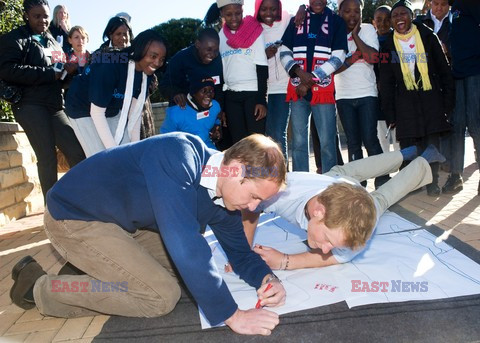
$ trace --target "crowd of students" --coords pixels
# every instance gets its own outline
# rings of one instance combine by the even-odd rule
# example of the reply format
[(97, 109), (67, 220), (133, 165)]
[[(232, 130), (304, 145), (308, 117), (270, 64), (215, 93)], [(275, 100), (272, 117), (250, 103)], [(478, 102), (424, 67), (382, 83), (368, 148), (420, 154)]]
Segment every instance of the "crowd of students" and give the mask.
[[(434, 181), (426, 189), (431, 196), (462, 190), (463, 155), (451, 153), (455, 150), (464, 151), (464, 134), (467, 126), (479, 155), (479, 103), (472, 89), (478, 82), (478, 47), (467, 42), (474, 41), (478, 30), (479, 6), (470, 0), (455, 1), (451, 12), (448, 0), (433, 0), (427, 14), (415, 18), (409, 0), (397, 1), (393, 7), (381, 6), (374, 13), (373, 25), (362, 22), (363, 0), (338, 0), (338, 14), (329, 9), (324, 0), (312, 0), (305, 6), (300, 6), (295, 16), (283, 11), (281, 0), (256, 0), (254, 16), (244, 16), (242, 0), (218, 0), (210, 9), (203, 24), (214, 27), (220, 18), (223, 24), (218, 33), (214, 28), (201, 29), (194, 44), (180, 51), (171, 58), (159, 85), (160, 93), (181, 111), (169, 107), (164, 128), (154, 128), (149, 97), (158, 85), (155, 71), (163, 65), (166, 53), (165, 42), (151, 30), (134, 39), (129, 14), (120, 13), (109, 20), (103, 34), (104, 43), (93, 53), (87, 52), (88, 33), (82, 26), (71, 26), (67, 7), (60, 5), (55, 7), (50, 23), (47, 0), (24, 0), (26, 25), (3, 36), (0, 63), (0, 78), (22, 85), (25, 91), (21, 102), (13, 106), (14, 115), (24, 128), (37, 155), (40, 178), (44, 195), (56, 180), (56, 146), (64, 153), (71, 166), (103, 149), (149, 137), (159, 132), (183, 131), (198, 134), (209, 144), (223, 150), (252, 133), (267, 134), (279, 143), (288, 162), (287, 129), (291, 124), (292, 171), (309, 171), (310, 131), (313, 139), (317, 172), (327, 173), (333, 166), (343, 163), (338, 145), (337, 112), (345, 133), (349, 161), (363, 158), (362, 145), (369, 156), (390, 150), (390, 142), (396, 148), (416, 145), (421, 150), (430, 144), (438, 146), (448, 159), (442, 167), (451, 173), (442, 190), (438, 184), (438, 165), (433, 166)], [(39, 125), (31, 115), (32, 111), (46, 114), (41, 120), (49, 125)], [(374, 180), (377, 188), (389, 179), (387, 174)], [(151, 42), (159, 42), (160, 48), (150, 52)], [(198, 88), (207, 79), (214, 81), (212, 85)], [(195, 96), (191, 89), (212, 96)], [(55, 69), (56, 62), (65, 62), (60, 70)], [(50, 141), (49, 145), (39, 144), (38, 140)], [(62, 106), (62, 95), (65, 99), (66, 114)]]
[[(155, 73), (165, 62), (166, 42), (153, 30), (143, 31), (134, 38), (129, 16), (123, 12), (110, 19), (104, 33), (104, 44), (91, 54), (84, 48), (89, 36), (81, 26), (70, 27), (66, 7), (57, 7), (49, 30), (49, 9), (47, 0), (24, 0), (25, 25), (0, 37), (0, 78), (23, 86), (22, 100), (11, 107), (37, 154), (40, 179), (46, 199), (45, 228), (48, 238), (66, 263), (57, 275), (47, 274), (30, 255), (18, 261), (12, 271), (13, 284), (10, 294), (13, 303), (27, 310), (36, 306), (43, 315), (75, 317), (100, 313), (141, 317), (160, 316), (172, 311), (180, 296), (177, 277), (181, 277), (211, 324), (223, 322), (237, 333), (268, 335), (279, 323), (278, 315), (265, 309), (239, 310), (211, 258), (211, 252), (202, 234), (209, 224), (230, 260), (232, 270), (257, 291), (260, 306), (276, 307), (285, 304), (286, 291), (271, 269), (294, 269), (348, 262), (361, 252), (374, 232), (377, 218), (391, 205), (411, 191), (426, 185), (428, 195), (456, 192), (462, 188), (464, 136), (468, 126), (480, 164), (480, 87), (479, 33), (480, 5), (474, 0), (455, 0), (449, 14), (447, 0), (432, 0), (432, 10), (416, 20), (409, 0), (398, 0), (392, 7), (382, 6), (375, 11), (373, 26), (362, 22), (363, 0), (338, 0), (338, 15), (326, 6), (326, 0), (310, 0), (308, 6), (301, 6), (294, 16), (283, 11), (280, 0), (256, 0), (254, 16), (243, 16), (243, 0), (218, 0), (207, 15), (206, 25), (223, 20), (220, 32), (208, 27), (200, 30), (194, 44), (173, 56), (158, 86), (171, 102), (160, 135), (132, 144), (153, 134), (148, 98), (157, 85)], [(309, 253), (292, 255), (252, 244), (260, 210), (275, 212), (308, 232)], [(293, 171), (309, 171), (309, 133), (318, 138), (317, 167), (323, 174), (287, 172), (287, 128), (290, 120), (292, 128)], [(345, 130), (350, 163), (338, 167), (337, 112)], [(128, 285), (128, 291), (105, 294), (88, 291), (95, 282), (115, 282)], [(56, 183), (56, 147), (63, 151), (73, 169)], [(449, 157), (450, 178), (440, 190), (437, 172), (445, 159), (438, 149)], [(56, 283), (75, 283), (87, 290), (81, 293), (52, 291)], [(381, 155), (380, 135), (384, 144), (394, 136), (402, 150)], [(374, 176), (377, 190), (369, 194), (359, 183)], [(388, 179), (402, 164), (406, 165), (394, 178)], [(362, 144), (370, 157), (363, 159)]]

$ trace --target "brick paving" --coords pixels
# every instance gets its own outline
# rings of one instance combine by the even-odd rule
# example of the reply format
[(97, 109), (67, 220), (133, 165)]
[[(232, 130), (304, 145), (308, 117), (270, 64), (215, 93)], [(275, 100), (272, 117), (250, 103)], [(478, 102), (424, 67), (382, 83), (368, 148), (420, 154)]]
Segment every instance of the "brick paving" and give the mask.
[[(71, 319), (44, 317), (35, 309), (25, 311), (12, 304), (9, 297), (9, 290), (13, 283), (10, 273), (13, 266), (20, 258), (28, 254), (34, 256), (49, 273), (57, 273), (63, 262), (60, 257), (54, 250), (46, 237), (42, 227), (42, 213), (38, 213), (11, 223), (6, 228), (0, 228), (0, 342), (91, 342), (100, 331), (109, 317), (105, 315)], [(427, 196), (425, 190), (411, 194), (399, 202), (400, 206), (413, 213), (427, 222), (443, 229), (480, 251), (480, 196), (477, 196), (477, 189), (480, 176), (473, 156), (473, 145), (471, 139), (467, 137), (466, 144), (466, 151), (464, 181), (464, 190), (452, 196), (444, 195), (434, 198)], [(440, 186), (446, 181), (447, 173), (440, 172)], [(370, 181), (368, 188), (374, 187)], [(312, 165), (310, 169), (315, 170)]]

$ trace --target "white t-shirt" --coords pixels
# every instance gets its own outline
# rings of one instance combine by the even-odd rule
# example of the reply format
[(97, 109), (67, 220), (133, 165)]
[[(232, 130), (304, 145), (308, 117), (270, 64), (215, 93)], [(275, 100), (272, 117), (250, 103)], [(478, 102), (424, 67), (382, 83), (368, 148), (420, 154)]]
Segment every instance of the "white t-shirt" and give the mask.
[[(286, 94), (289, 76), (280, 62), (280, 49), (278, 49), (276, 55), (268, 60), (269, 73), (268, 84), (268, 94)], [(271, 27), (263, 23), (262, 24), (265, 43), (265, 49), (271, 45), (276, 41), (281, 39), (290, 21), (291, 17), (286, 11), (283, 11), (281, 21), (275, 21)]]
[[(308, 220), (305, 215), (305, 207), (308, 201), (313, 197), (323, 192), (329, 186), (334, 183), (341, 182), (346, 182), (352, 184), (352, 180), (343, 178), (305, 172), (289, 172), (287, 175), (287, 187), (268, 200), (264, 201), (258, 206), (256, 211), (263, 211), (267, 213), (273, 213), (285, 219), (289, 222), (305, 230), (308, 230)], [(335, 258), (340, 263), (344, 263), (349, 261), (355, 257), (362, 250), (354, 250), (347, 248), (333, 248), (331, 252)]]
[[(353, 99), (366, 97), (370, 96), (377, 97), (378, 93), (373, 64), (368, 63), (362, 59), (357, 59), (349, 68), (335, 76), (335, 83), (336, 99)], [(361, 24), (361, 28), (359, 34), (360, 39), (366, 44), (378, 51), (379, 47), (378, 37), (375, 28), (370, 24)], [(348, 39), (348, 52), (354, 54), (357, 49), (357, 47), (350, 32), (347, 37)]]
[(220, 39), (220, 46), (219, 48), (223, 66), (224, 82), (224, 90), (243, 91), (258, 91), (256, 65), (260, 65), (267, 66), (268, 64), (265, 52), (265, 46), (263, 32), (249, 48), (244, 48), (234, 49), (227, 44), (227, 39), (222, 28), (219, 33)]
[(408, 60), (408, 63), (409, 69), (414, 80), (415, 80), (415, 74), (416, 52), (416, 44), (415, 35), (412, 35), (412, 37), (406, 41), (399, 39), (399, 42), (403, 52), (401, 57), (400, 55), (399, 58), (404, 58)]

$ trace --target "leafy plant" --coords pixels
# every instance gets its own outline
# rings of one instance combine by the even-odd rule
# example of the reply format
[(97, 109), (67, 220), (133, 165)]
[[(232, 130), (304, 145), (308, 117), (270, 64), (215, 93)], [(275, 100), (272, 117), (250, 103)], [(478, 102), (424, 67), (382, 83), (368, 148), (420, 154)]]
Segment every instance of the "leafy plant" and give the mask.
[[(23, 24), (22, 13), (23, 13), (22, 2), (21, 0), (0, 0), (0, 35), (8, 32), (22, 25)], [(0, 121), (14, 121), (13, 114), (9, 103), (0, 100)]]

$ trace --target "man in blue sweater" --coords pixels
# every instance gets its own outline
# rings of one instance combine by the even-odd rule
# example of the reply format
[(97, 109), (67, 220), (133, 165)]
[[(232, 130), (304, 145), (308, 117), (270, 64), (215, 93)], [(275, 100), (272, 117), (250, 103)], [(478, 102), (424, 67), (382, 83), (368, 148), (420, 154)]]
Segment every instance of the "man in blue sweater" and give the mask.
[[(94, 155), (71, 170), (48, 193), (45, 215), (45, 230), (53, 246), (64, 259), (87, 274), (83, 275), (47, 275), (33, 258), (26, 257), (16, 264), (12, 272), (14, 283), (10, 295), (14, 303), (25, 309), (37, 307), (42, 314), (59, 317), (75, 317), (93, 315), (100, 313), (136, 317), (151, 317), (164, 315), (173, 310), (180, 296), (180, 288), (173, 269), (173, 264), (212, 326), (224, 321), (233, 331), (244, 334), (269, 334), (279, 321), (277, 314), (263, 309), (239, 310), (226, 285), (218, 272), (208, 244), (202, 235), (206, 225), (210, 226), (228, 256), (235, 272), (257, 290), (262, 306), (279, 306), (285, 302), (285, 290), (268, 266), (250, 249), (243, 231), (240, 210), (253, 210), (262, 201), (274, 195), (285, 182), (285, 163), (282, 152), (273, 141), (262, 135), (252, 135), (237, 143), (223, 154), (209, 148), (197, 137), (189, 134), (175, 133), (153, 137), (137, 143), (120, 146)], [(268, 283), (274, 286), (265, 292)]]

